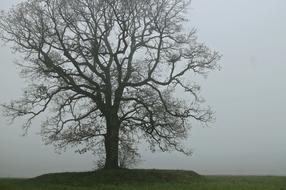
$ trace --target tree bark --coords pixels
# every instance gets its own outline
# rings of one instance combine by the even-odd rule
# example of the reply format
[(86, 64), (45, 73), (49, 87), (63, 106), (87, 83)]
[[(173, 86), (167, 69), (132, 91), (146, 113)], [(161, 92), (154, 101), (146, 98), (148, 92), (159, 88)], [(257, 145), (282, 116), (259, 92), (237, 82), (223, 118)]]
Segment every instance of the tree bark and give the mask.
[(104, 169), (118, 169), (119, 167), (118, 161), (119, 155), (119, 134), (120, 122), (118, 117), (117, 114), (110, 114), (110, 116), (106, 118), (107, 130), (107, 132), (105, 138), (105, 149), (106, 153), (105, 164)]

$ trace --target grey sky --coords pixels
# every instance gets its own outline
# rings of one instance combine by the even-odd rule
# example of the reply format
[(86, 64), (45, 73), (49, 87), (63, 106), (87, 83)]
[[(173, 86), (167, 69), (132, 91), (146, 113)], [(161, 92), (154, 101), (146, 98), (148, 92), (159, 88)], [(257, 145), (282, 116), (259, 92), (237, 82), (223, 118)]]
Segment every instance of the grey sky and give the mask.
[[(186, 157), (176, 153), (160, 153), (152, 154), (148, 152), (143, 154), (143, 161), (140, 167), (153, 168), (191, 169), (203, 174), (241, 174), (286, 175), (286, 119), (285, 114), (286, 98), (286, 36), (285, 10), (286, 0), (193, 0), (190, 13), (190, 23), (198, 29), (198, 38), (209, 46), (219, 51), (223, 56), (220, 62), (222, 70), (211, 73), (207, 79), (201, 80), (203, 96), (216, 113), (216, 121), (210, 128), (203, 128), (198, 125), (193, 126), (188, 144), (193, 149), (194, 153), (192, 157)], [(49, 172), (66, 171), (77, 171), (88, 170), (93, 167), (93, 157), (89, 155), (78, 155), (68, 151), (60, 155), (54, 153), (53, 147), (43, 145), (40, 136), (35, 135), (39, 129), (37, 121), (27, 137), (21, 137), (22, 131), (20, 127), (21, 120), (8, 127), (6, 120), (1, 117), (0, 122), (0, 177), (29, 177)], [(18, 76), (16, 66), (12, 63), (16, 58), (7, 47), (0, 47), (0, 99), (1, 103), (20, 96), (25, 84)], [(20, 0), (0, 1), (0, 9), (6, 9)]]

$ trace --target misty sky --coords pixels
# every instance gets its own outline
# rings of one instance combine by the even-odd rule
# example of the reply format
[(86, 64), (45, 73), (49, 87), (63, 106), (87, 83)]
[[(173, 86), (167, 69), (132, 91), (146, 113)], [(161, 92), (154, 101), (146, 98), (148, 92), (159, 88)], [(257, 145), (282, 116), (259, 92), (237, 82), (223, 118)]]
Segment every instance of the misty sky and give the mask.
[[(193, 0), (189, 14), (191, 26), (197, 27), (199, 40), (204, 42), (210, 47), (220, 52), (223, 56), (220, 62), (222, 69), (211, 73), (207, 79), (201, 80), (202, 88), (202, 94), (208, 103), (216, 113), (216, 122), (209, 127), (203, 128), (197, 124), (193, 126), (189, 140), (187, 144), (194, 152), (192, 157), (186, 157), (175, 152), (171, 153), (149, 153), (142, 149), (144, 163), (139, 164), (139, 168), (161, 168), (194, 170), (202, 174), (248, 174), (271, 175), (286, 175), (286, 91), (286, 11), (286, 0)], [(70, 151), (60, 154), (56, 154), (52, 146), (45, 146), (40, 137), (36, 133), (40, 130), (39, 123), (35, 122), (28, 136), (22, 137), (21, 120), (9, 126), (6, 119), (0, 116), (0, 177), (29, 177), (51, 172), (72, 171), (84, 171), (92, 169), (94, 165), (93, 155), (78, 155)], [(0, 47), (0, 104), (21, 96), (22, 90), (25, 86), (25, 82), (19, 78), (17, 69), (13, 61), (18, 58), (11, 53), (9, 47)], [(7, 9), (20, 0), (10, 0), (8, 1), (0, 1), (0, 9)]]

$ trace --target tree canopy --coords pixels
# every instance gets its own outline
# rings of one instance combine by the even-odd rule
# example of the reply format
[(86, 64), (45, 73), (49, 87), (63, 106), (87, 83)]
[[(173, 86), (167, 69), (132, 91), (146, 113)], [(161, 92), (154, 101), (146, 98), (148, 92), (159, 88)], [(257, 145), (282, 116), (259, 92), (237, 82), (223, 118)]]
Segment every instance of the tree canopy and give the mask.
[[(188, 6), (190, 2), (185, 0), (131, 0), (26, 0), (8, 11), (1, 13), (0, 22), (0, 39), (12, 45), (14, 51), (24, 56), (23, 62), (18, 63), (21, 68), (21, 76), (28, 79), (30, 83), (24, 93), (22, 98), (4, 105), (4, 114), (12, 119), (20, 117), (26, 118), (25, 129), (30, 127), (34, 119), (42, 114), (48, 115), (42, 124), (41, 132), (46, 142), (54, 145), (58, 148), (64, 148), (68, 146), (77, 146), (80, 153), (91, 151), (98, 153), (104, 153), (105, 162), (105, 168), (117, 168), (120, 157), (120, 152), (129, 152), (131, 157), (137, 154), (136, 143), (143, 139), (148, 143), (152, 151), (159, 149), (163, 151), (175, 150), (188, 154), (182, 143), (185, 138), (193, 120), (208, 123), (212, 118), (212, 111), (204, 106), (199, 94), (200, 86), (191, 81), (195, 74), (205, 74), (209, 71), (217, 68), (218, 53), (211, 50), (202, 43), (198, 42), (195, 29), (189, 32), (187, 14)], [(186, 93), (185, 99), (178, 97), (178, 91)]]

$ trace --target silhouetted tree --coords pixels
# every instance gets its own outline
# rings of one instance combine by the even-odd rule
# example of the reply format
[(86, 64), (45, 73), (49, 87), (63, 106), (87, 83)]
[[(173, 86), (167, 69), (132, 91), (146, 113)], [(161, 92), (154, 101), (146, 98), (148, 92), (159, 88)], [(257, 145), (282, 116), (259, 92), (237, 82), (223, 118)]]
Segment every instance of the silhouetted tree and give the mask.
[[(22, 70), (22, 76), (29, 79), (30, 83), (22, 98), (5, 105), (5, 114), (13, 119), (24, 116), (28, 121), (23, 125), (26, 130), (30, 127), (34, 118), (46, 112), (50, 115), (42, 124), (42, 134), (47, 144), (53, 144), (58, 148), (64, 148), (69, 145), (78, 147), (80, 153), (87, 151), (105, 151), (105, 168), (119, 168), (119, 150), (132, 150), (136, 154), (136, 144), (141, 139), (145, 139), (150, 145), (150, 149), (154, 151), (158, 148), (164, 151), (176, 150), (188, 154), (182, 144), (182, 140), (187, 137), (187, 132), (191, 121), (196, 120), (206, 124), (212, 117), (212, 112), (207, 108), (201, 106), (202, 101), (199, 95), (199, 86), (190, 81), (194, 73), (203, 74), (217, 67), (218, 54), (197, 41), (194, 30), (187, 32), (186, 12), (189, 2), (185, 0), (63, 0), (28, 0), (19, 4), (7, 12), (2, 12), (0, 20), (1, 39), (13, 46), (13, 50), (24, 56), (23, 62), (19, 63)], [(189, 95), (187, 101), (176, 96), (176, 91), (182, 89)]]

